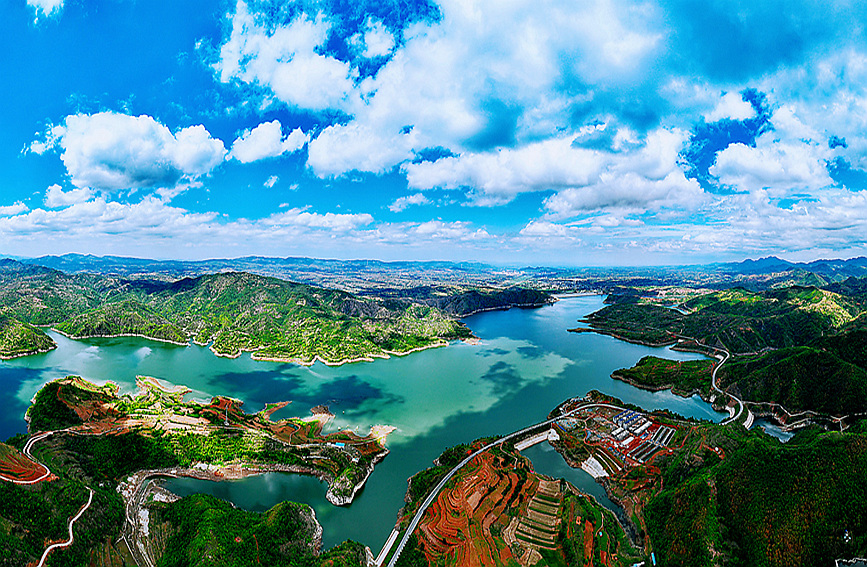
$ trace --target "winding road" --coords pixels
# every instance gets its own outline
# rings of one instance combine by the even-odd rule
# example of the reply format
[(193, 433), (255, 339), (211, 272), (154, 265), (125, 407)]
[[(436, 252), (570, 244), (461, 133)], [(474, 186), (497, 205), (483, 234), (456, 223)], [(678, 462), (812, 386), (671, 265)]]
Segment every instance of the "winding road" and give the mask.
[[(66, 432), (66, 430), (59, 430), (57, 431), (47, 431), (39, 433), (31, 437), (25, 445), (22, 452), (25, 456), (40, 466), (45, 469), (45, 473), (37, 479), (25, 481), (7, 478), (1, 475), (0, 478), (16, 484), (34, 484), (42, 481), (48, 478), (52, 474), (49, 468), (44, 464), (40, 462), (32, 455), (31, 450), (36, 442), (40, 441), (55, 433), (62, 432)], [(42, 567), (47, 559), (50, 553), (56, 549), (62, 548), (70, 546), (74, 542), (73, 525), (88, 510), (92, 503), (94, 492), (90, 487), (86, 487), (89, 493), (87, 501), (76, 514), (68, 520), (68, 529), (69, 537), (67, 540), (49, 545), (44, 551), (37, 567)]]
[(29, 480), (21, 480), (13, 478), (0, 474), (0, 479), (16, 484), (23, 485), (29, 485), (38, 483), (48, 478), (51, 474), (50, 470), (43, 464), (36, 460), (30, 452), (30, 450), (34, 442), (45, 438), (54, 432), (44, 432), (31, 438), (25, 446), (22, 452), (31, 461), (45, 470), (45, 473), (35, 479)]
[(55, 543), (49, 546), (45, 549), (37, 567), (43, 567), (44, 564), (50, 552), (56, 549), (70, 546), (74, 542), (73, 527), (74, 522), (78, 520), (91, 505), (93, 498), (94, 492), (91, 488), (87, 487), (89, 493), (88, 500), (75, 516), (69, 519), (68, 526), (69, 539), (64, 542)]
[(730, 353), (723, 349), (708, 346), (701, 343), (696, 340), (696, 344), (715, 351), (723, 353), (723, 357), (719, 364), (715, 365), (712, 372), (712, 389), (724, 396), (730, 397), (738, 404), (738, 409), (732, 416), (727, 419), (722, 421), (720, 425), (725, 425), (737, 421), (744, 411), (744, 405), (742, 400), (729, 392), (722, 390), (717, 384), (717, 371), (730, 359)]
[[(621, 407), (605, 403), (586, 403), (556, 417), (530, 426), (514, 432), (488, 444), (472, 453), (450, 470), (428, 495), (415, 514), (399, 543), (396, 551), (388, 563), (388, 567), (394, 567), (403, 549), (420, 522), (425, 512), (448, 482), (458, 471), (480, 454), (509, 440), (568, 417), (581, 410), (593, 407), (606, 407), (617, 410), (624, 411)], [(380, 557), (385, 557), (389, 551), (385, 549), (380, 553)]]

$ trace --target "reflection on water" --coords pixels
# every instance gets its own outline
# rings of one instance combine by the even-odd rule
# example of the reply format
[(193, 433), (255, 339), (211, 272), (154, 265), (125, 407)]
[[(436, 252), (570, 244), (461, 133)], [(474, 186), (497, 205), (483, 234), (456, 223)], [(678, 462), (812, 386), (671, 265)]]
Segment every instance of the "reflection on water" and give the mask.
[[(60, 347), (54, 351), (0, 364), (5, 412), (0, 423), (3, 438), (26, 429), (21, 417), (32, 396), (48, 380), (74, 373), (96, 382), (115, 381), (126, 391), (134, 389), (135, 375), (147, 375), (192, 388), (195, 400), (221, 394), (244, 400), (247, 412), (259, 411), (268, 402), (292, 400), (275, 418), (307, 414), (313, 405), (327, 404), (336, 417), (330, 428), (348, 428), (363, 433), (376, 424), (394, 425), (398, 430), (387, 439), (392, 453), (381, 462), (351, 506), (337, 509), (324, 500), (324, 489), (316, 479), (275, 474), (219, 485), (229, 499), (240, 503), (248, 496), (257, 498), (257, 510), (285, 499), (302, 500), (314, 506), (324, 527), (324, 543), (327, 548), (350, 537), (378, 550), (392, 529), (411, 475), (429, 466), (444, 448), (485, 436), (510, 432), (539, 421), (564, 399), (595, 389), (648, 409), (666, 408), (685, 416), (718, 421), (723, 417), (698, 398), (682, 398), (667, 392), (646, 392), (610, 378), (611, 371), (634, 364), (643, 356), (651, 354), (679, 360), (703, 358), (699, 355), (625, 343), (606, 336), (566, 332), (580, 318), (602, 307), (602, 297), (577, 297), (538, 309), (489, 312), (466, 318), (467, 325), (483, 340), (477, 345), (461, 343), (390, 359), (333, 367), (317, 363), (310, 367), (252, 360), (248, 354), (235, 359), (218, 358), (206, 348), (193, 345), (185, 347), (133, 338), (96, 339), (73, 341), (51, 332)], [(274, 485), (275, 491), (264, 490), (254, 479), (263, 478)]]

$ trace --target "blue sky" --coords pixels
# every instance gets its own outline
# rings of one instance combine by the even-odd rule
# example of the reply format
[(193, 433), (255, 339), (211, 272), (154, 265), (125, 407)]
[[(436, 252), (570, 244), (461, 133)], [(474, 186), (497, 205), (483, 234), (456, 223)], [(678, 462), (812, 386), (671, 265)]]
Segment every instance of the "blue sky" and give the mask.
[(774, 255), (798, 260), (864, 255), (867, 242), (867, 46), (863, 3), (798, 1), (447, 1), (182, 2), (154, 0), (12, 0), (0, 4), (0, 48), (6, 57), (4, 89), (0, 90), (0, 168), (0, 254), (31, 256), (72, 252), (166, 258), (234, 257), (248, 254), (353, 258), (478, 260), (509, 264), (602, 265), (692, 263)]

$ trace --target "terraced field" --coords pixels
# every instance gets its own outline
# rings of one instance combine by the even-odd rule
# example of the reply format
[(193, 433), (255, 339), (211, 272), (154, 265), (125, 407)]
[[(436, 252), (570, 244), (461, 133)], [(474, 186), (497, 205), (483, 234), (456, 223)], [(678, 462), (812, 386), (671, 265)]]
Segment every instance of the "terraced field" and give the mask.
[[(619, 523), (613, 515), (563, 480), (555, 480), (535, 473), (530, 462), (516, 450), (501, 446), (478, 454), (453, 477), (426, 512), (416, 532), (416, 540), (401, 556), (398, 565), (508, 566), (513, 567), (543, 566), (558, 567), (582, 565), (629, 566), (641, 559), (642, 553), (631, 545)], [(439, 460), (441, 466), (459, 457), (457, 448), (447, 451)], [(411, 517), (419, 500), (418, 495), (404, 510), (404, 518)], [(474, 447), (462, 446), (464, 453), (480, 447), (477, 442)], [(413, 478), (419, 480), (427, 478), (426, 471)], [(435, 473), (440, 467), (428, 470)]]
[(520, 463), (522, 467), (510, 470), (515, 459), (509, 459), (507, 455), (488, 452), (477, 456), (455, 480), (443, 491), (425, 516), (418, 533), (426, 556), (430, 564), (437, 564), (444, 559), (447, 564), (478, 567), (484, 566), (517, 565), (516, 559), (501, 537), (497, 537), (503, 528), (503, 515), (508, 521), (508, 511), (520, 507), (520, 502), (526, 502), (536, 483), (525, 462)]
[(520, 517), (513, 519), (507, 532), (507, 540), (512, 536), (516, 542), (527, 550), (522, 556), (521, 564), (528, 564), (530, 560), (522, 560), (527, 556), (540, 549), (557, 550), (557, 534), (563, 497), (560, 487), (560, 482), (540, 478), (536, 490), (525, 511)]
[(36, 482), (46, 476), (47, 471), (45, 467), (33, 461), (13, 447), (4, 443), (0, 443), (0, 479), (19, 484), (28, 484)]

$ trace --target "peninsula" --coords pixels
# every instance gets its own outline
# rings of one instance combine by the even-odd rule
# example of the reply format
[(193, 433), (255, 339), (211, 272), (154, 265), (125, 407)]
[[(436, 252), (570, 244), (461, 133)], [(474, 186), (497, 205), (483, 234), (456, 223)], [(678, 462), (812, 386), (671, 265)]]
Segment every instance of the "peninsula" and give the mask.
[[(208, 403), (183, 401), (189, 390), (181, 386), (169, 386), (152, 378), (140, 377), (136, 394), (121, 394), (113, 383), (99, 386), (74, 376), (47, 383), (37, 394), (27, 414), (30, 440), (20, 450), (13, 445), (0, 445), (0, 486), (15, 506), (3, 508), (3, 521), (23, 529), (0, 541), (0, 554), (26, 563), (40, 554), (39, 537), (52, 538), (65, 511), (83, 490), (93, 492), (92, 512), (84, 516), (85, 525), (75, 530), (79, 543), (65, 552), (94, 553), (104, 558), (96, 563), (113, 566), (127, 560), (142, 565), (155, 565), (161, 554), (172, 552), (189, 519), (180, 509), (212, 509), (211, 515), (239, 516), (253, 528), (270, 524), (260, 515), (237, 511), (218, 501), (166, 496), (155, 479), (181, 476), (213, 480), (235, 479), (268, 471), (314, 475), (328, 483), (327, 499), (335, 505), (348, 505), (374, 469), (374, 465), (388, 454), (384, 442), (392, 427), (376, 426), (364, 437), (348, 431), (323, 434), (323, 427), (332, 417), (324, 407), (316, 407), (311, 417), (271, 420), (271, 415), (288, 403), (273, 403), (254, 415), (243, 412), (241, 401), (217, 396)], [(294, 565), (299, 558), (330, 560), (326, 557), (364, 554), (363, 546), (348, 543), (319, 558), (321, 529), (308, 506), (286, 503), (266, 514), (289, 523), (286, 530), (255, 532), (272, 538), (278, 551), (273, 565)], [(35, 506), (55, 509), (44, 517), (26, 518), (26, 510)], [(164, 520), (152, 526), (149, 515), (153, 512)]]

